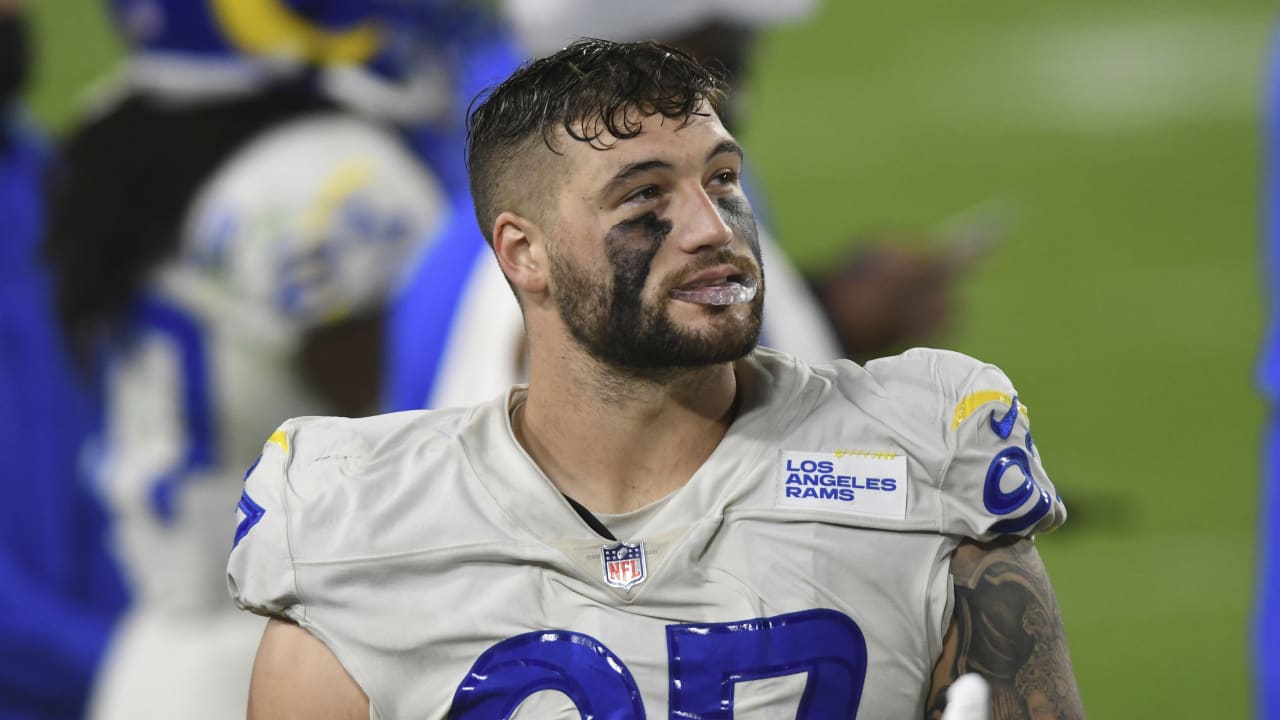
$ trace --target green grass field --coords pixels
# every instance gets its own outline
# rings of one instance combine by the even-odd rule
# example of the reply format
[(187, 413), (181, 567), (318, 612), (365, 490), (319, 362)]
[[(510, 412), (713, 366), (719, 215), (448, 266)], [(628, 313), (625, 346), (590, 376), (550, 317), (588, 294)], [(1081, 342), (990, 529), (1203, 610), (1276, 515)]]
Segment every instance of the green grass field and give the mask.
[[(750, 84), (745, 140), (770, 195), (779, 235), (803, 265), (819, 266), (856, 233), (875, 228), (925, 229), (958, 211), (998, 196), (1017, 210), (1015, 232), (964, 282), (961, 320), (947, 345), (1003, 366), (1035, 416), (1037, 443), (1073, 515), (1065, 529), (1038, 541), (1058, 590), (1086, 709), (1095, 718), (1248, 718), (1246, 633), (1253, 567), (1258, 437), (1263, 408), (1250, 382), (1262, 318), (1257, 254), (1260, 67), (1275, 13), (1272, 0), (1093, 0), (1054, 4), (988, 0), (900, 0), (869, 3), (828, 2), (818, 20), (769, 35)], [(54, 127), (64, 127), (79, 89), (109, 67), (119, 48), (103, 27), (98, 3), (44, 0), (35, 7), (41, 35), (41, 77), (31, 99), (36, 116)]]

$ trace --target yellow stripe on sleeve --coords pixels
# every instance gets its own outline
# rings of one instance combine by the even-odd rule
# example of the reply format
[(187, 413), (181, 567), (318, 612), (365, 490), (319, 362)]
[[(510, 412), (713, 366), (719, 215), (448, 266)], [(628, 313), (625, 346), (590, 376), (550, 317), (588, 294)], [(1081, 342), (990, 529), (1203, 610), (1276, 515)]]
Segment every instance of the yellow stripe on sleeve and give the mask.
[[(994, 390), (985, 390), (972, 393), (961, 400), (954, 409), (951, 425), (951, 430), (955, 430), (981, 406), (991, 402), (1000, 402), (1006, 405), (1012, 405), (1013, 397), (1006, 393)], [(1024, 416), (1028, 416), (1028, 410), (1024, 404), (1019, 403), (1019, 410)]]
[(267, 442), (269, 444), (274, 444), (278, 446), (287, 453), (288, 451), (288, 442), (286, 432), (282, 429), (277, 429), (269, 438)]

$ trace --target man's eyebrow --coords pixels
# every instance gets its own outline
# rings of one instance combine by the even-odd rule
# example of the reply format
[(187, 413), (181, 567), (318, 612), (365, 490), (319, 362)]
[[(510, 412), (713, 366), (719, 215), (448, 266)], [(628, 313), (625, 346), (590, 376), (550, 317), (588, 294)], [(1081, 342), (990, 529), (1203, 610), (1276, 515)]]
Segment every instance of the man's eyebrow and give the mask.
[[(600, 192), (600, 196), (607, 196), (614, 192), (618, 186), (624, 184), (638, 174), (653, 170), (669, 170), (674, 167), (671, 163), (662, 160), (652, 159), (628, 164), (622, 168), (605, 184)], [(706, 157), (707, 162), (722, 154), (734, 154), (741, 160), (743, 156), (743, 150), (737, 142), (730, 140), (724, 140), (719, 143), (710, 151)]]
[(668, 162), (654, 159), (629, 164), (618, 171), (605, 185), (600, 192), (601, 196), (611, 194), (618, 186), (623, 184), (636, 175), (653, 170), (664, 170), (674, 167)]
[(727, 153), (737, 155), (740, 161), (743, 159), (743, 150), (739, 144), (731, 140), (725, 140), (716, 145), (707, 156), (705, 160), (709, 161), (721, 154)]

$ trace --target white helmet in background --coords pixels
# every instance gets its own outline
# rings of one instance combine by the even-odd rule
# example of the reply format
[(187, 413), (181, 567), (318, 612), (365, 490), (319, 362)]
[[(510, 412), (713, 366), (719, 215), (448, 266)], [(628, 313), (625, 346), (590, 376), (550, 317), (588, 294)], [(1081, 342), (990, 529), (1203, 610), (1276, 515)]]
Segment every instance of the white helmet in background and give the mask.
[(620, 0), (503, 0), (503, 10), (525, 48), (531, 55), (540, 56), (554, 52), (579, 37), (596, 37), (618, 41), (632, 41), (670, 38), (707, 23), (716, 21), (756, 28), (802, 20), (814, 13), (818, 0), (654, 0), (644, 3), (624, 2)]

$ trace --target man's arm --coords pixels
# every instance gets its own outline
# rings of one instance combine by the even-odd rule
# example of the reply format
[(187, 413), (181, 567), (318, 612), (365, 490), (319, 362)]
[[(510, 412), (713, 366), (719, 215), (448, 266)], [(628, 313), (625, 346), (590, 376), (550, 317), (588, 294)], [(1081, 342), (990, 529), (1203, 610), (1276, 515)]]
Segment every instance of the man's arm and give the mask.
[(1039, 720), (1084, 718), (1084, 712), (1072, 667), (1058, 607), (1046, 571), (1031, 539), (1005, 538), (989, 543), (964, 540), (953, 554), (951, 569), (955, 593), (955, 608), (932, 679), (926, 718), (940, 718), (945, 702), (946, 690), (957, 677), (967, 672), (978, 672), (989, 682), (992, 707), (991, 720), (1035, 719)]
[(369, 707), (367, 697), (327, 647), (307, 631), (294, 623), (272, 618), (266, 627), (253, 667), (248, 710), (248, 720), (369, 720)]

